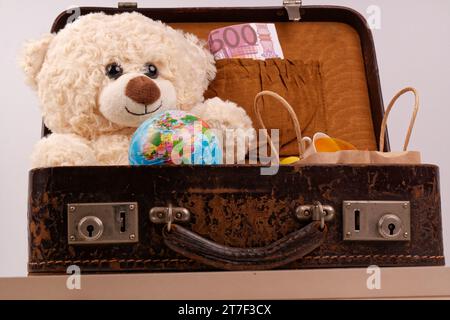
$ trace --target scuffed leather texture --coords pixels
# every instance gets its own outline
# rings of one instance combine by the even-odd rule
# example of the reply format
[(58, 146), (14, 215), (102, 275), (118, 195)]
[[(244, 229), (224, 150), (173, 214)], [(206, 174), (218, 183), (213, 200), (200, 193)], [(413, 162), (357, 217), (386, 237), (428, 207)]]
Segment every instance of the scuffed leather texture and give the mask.
[(282, 238), (264, 247), (254, 248), (240, 248), (225, 246), (209, 240), (194, 233), (178, 225), (172, 225), (170, 232), (167, 228), (163, 230), (164, 242), (166, 246), (185, 257), (216, 268), (226, 270), (265, 270), (277, 268), (299, 259), (303, 257), (322, 245), (327, 235), (327, 229), (320, 231), (320, 222), (313, 222), (303, 228), (293, 232)]
[[(108, 272), (195, 271), (217, 269), (178, 254), (165, 245), (162, 232), (163, 226), (150, 223), (149, 212), (152, 207), (165, 207), (170, 203), (175, 207), (184, 207), (190, 211), (192, 220), (183, 227), (207, 239), (225, 246), (240, 248), (265, 247), (309, 224), (299, 222), (295, 216), (295, 210), (298, 206), (319, 201), (336, 209), (336, 219), (328, 224), (328, 234), (324, 243), (309, 254), (280, 268), (285, 269), (381, 266), (379, 267), (444, 265), (438, 168), (430, 165), (411, 166), (393, 165), (362, 166), (321, 165), (293, 167), (283, 165), (276, 176), (260, 176), (260, 168), (252, 166), (228, 166), (200, 167), (190, 166), (98, 167), (53, 168), (32, 170), (30, 174), (29, 231), (29, 273), (65, 273), (68, 266), (79, 265), (83, 273)], [(139, 242), (135, 244), (78, 246), (68, 245), (67, 222), (67, 203), (135, 202), (139, 204)], [(342, 203), (346, 200), (376, 200), (411, 201), (411, 242), (343, 242)]]

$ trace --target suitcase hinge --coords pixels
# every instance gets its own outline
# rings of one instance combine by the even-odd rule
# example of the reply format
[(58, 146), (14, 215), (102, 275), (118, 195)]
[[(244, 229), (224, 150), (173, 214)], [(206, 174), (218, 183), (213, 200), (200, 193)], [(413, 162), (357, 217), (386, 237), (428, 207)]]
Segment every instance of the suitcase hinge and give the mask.
[(302, 0), (283, 0), (283, 5), (287, 12), (290, 21), (299, 21), (301, 20), (301, 16), (300, 9), (302, 5)]
[(151, 222), (155, 224), (166, 224), (170, 227), (172, 223), (177, 223), (189, 222), (191, 218), (191, 215), (188, 209), (184, 208), (174, 207), (170, 204), (166, 207), (155, 207), (151, 209), (149, 214)]
[(137, 9), (138, 7), (138, 6), (137, 2), (119, 2), (118, 4), (118, 8), (121, 9)]
[(328, 222), (332, 221), (335, 217), (335, 209), (331, 206), (327, 205), (323, 205), (317, 201), (312, 205), (303, 205), (298, 207), (295, 213), (297, 218), (301, 221), (321, 221), (321, 223)]

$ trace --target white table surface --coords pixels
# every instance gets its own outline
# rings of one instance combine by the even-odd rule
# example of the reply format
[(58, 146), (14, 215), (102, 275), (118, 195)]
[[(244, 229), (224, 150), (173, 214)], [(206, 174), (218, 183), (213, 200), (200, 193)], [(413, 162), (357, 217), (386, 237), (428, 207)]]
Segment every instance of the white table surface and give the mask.
[(381, 289), (368, 290), (367, 285), (368, 274), (366, 269), (343, 269), (243, 272), (176, 273), (128, 274), (80, 275), (81, 290), (68, 290), (66, 284), (69, 275), (49, 276), (32, 276), (21, 278), (0, 278), (0, 299), (181, 299), (238, 299), (342, 299), (357, 298), (355, 299), (398, 298), (421, 299), (425, 298), (450, 299), (450, 267), (416, 267), (412, 268), (381, 268)]

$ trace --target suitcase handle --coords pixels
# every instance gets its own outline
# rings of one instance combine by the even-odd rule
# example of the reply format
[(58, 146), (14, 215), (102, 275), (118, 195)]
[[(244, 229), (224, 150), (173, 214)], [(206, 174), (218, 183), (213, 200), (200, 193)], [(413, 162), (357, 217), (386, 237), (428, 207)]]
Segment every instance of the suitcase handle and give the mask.
[(322, 245), (326, 237), (328, 230), (326, 225), (321, 228), (321, 221), (314, 221), (306, 226), (265, 247), (253, 248), (240, 248), (225, 246), (205, 238), (177, 224), (171, 224), (170, 229), (166, 226), (163, 230), (164, 243), (172, 250), (188, 258), (207, 265), (224, 270), (240, 271), (247, 270), (267, 270), (280, 267), (303, 257)]

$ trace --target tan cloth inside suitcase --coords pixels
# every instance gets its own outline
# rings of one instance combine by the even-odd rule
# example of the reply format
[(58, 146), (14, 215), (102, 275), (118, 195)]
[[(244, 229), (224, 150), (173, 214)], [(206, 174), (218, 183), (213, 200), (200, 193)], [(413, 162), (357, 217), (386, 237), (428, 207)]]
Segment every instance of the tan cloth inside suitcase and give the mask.
[[(356, 30), (346, 24), (326, 22), (309, 22), (305, 23), (275, 23), (284, 54), (285, 60), (280, 59), (261, 61), (246, 59), (217, 60), (217, 77), (211, 84), (206, 94), (208, 98), (216, 96), (233, 101), (244, 107), (257, 127), (256, 117), (253, 111), (253, 101), (256, 94), (263, 90), (271, 90), (280, 94), (293, 106), (300, 121), (304, 135), (311, 136), (316, 132), (320, 131), (352, 143), (360, 150), (377, 150), (370, 108), (370, 103), (360, 38)], [(264, 120), (268, 128), (280, 129), (280, 156), (297, 155), (296, 139), (295, 132), (287, 112), (274, 100), (265, 97), (262, 111)], [(206, 41), (211, 30), (235, 23), (173, 23), (172, 27), (192, 33)]]

